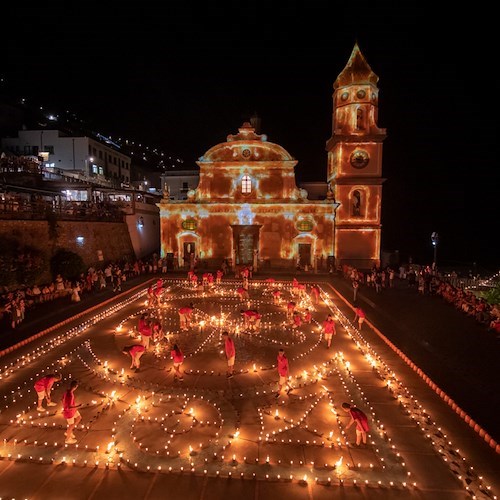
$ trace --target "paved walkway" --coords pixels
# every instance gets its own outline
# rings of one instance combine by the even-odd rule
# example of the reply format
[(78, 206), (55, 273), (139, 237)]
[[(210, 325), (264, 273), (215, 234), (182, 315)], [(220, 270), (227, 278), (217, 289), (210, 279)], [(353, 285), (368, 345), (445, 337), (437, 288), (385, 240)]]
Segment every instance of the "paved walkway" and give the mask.
[[(235, 283), (229, 281), (217, 295), (194, 293), (179, 280), (170, 282), (169, 297), (163, 309), (167, 331), (186, 346), (185, 380), (181, 386), (173, 381), (168, 354), (161, 346), (144, 357), (144, 371), (130, 376), (126, 359), (119, 354), (122, 344), (134, 341), (129, 335), (144, 304), (144, 295), (123, 303), (128, 294), (144, 290), (145, 276), (127, 284), (127, 295), (103, 294), (27, 321), (15, 335), (17, 341), (72, 315), (65, 325), (2, 356), (0, 372), (4, 405), (0, 410), (0, 436), (3, 440), (0, 464), (0, 497), (35, 499), (160, 498), (224, 499), (237, 497), (263, 499), (284, 495), (294, 498), (405, 498), (448, 499), (463, 498), (491, 498), (500, 491), (500, 459), (483, 429), (494, 437), (496, 419), (488, 419), (488, 405), (477, 404), (476, 396), (469, 393), (471, 387), (490, 395), (488, 402), (496, 405), (498, 395), (491, 390), (496, 378), (467, 385), (467, 375), (454, 386), (464, 357), (468, 355), (477, 378), (491, 375), (496, 344), (480, 325), (468, 324), (462, 314), (436, 297), (421, 297), (403, 286), (377, 294), (373, 290), (360, 288), (358, 303), (367, 311), (367, 322), (360, 331), (353, 327), (350, 283), (335, 275), (296, 274), (300, 282), (320, 282), (326, 301), (315, 308), (316, 323), (298, 333), (285, 325), (282, 310), (272, 305), (265, 283), (251, 288), (251, 304), (264, 312), (264, 326), (259, 336), (237, 333), (238, 374), (226, 381), (219, 351), (220, 326), (208, 324), (223, 315), (232, 329), (237, 330), (241, 305), (234, 296)], [(80, 394), (86, 426), (79, 443), (81, 452), (56, 445), (65, 423), (58, 415), (37, 415), (31, 410), (30, 381), (38, 372), (55, 368), (82, 381)], [(342, 400), (355, 400), (370, 416), (373, 428), (370, 447), (358, 450), (348, 446), (353, 436), (345, 430), (346, 416), (336, 411)], [(295, 391), (276, 401), (274, 355), (282, 344), (290, 355)], [(206, 321), (206, 330), (179, 334), (175, 309), (187, 301), (194, 300), (199, 320)], [(340, 328), (331, 350), (327, 350), (317, 328), (328, 311), (334, 311)], [(450, 328), (460, 348), (449, 349)], [(291, 275), (273, 275), (284, 280), (287, 297)], [(482, 424), (473, 427), (466, 420), (471, 417)], [(475, 342), (465, 342), (470, 334), (478, 335)], [(101, 450), (113, 441), (108, 455)], [(100, 315), (100, 302), (109, 312)], [(191, 458), (183, 456), (191, 445)], [(119, 399), (110, 398), (114, 389)], [(232, 436), (227, 443), (221, 436)]]
[[(500, 392), (498, 388), (498, 374), (500, 343), (495, 334), (472, 318), (459, 311), (439, 297), (418, 294), (417, 289), (408, 287), (406, 280), (396, 280), (395, 288), (376, 293), (374, 288), (363, 286), (359, 290), (357, 302), (367, 313), (368, 318), (394, 344), (438, 386), (463, 409), (477, 421), (496, 441), (500, 443), (500, 420), (493, 410), (500, 407)], [(339, 276), (333, 276), (332, 283), (338, 291), (352, 303), (353, 292), (349, 281)]]

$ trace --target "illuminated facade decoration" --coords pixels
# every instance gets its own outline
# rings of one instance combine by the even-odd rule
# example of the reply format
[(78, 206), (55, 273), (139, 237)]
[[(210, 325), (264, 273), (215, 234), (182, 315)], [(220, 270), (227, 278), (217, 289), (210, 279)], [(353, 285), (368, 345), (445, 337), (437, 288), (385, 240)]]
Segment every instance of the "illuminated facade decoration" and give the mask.
[(297, 162), (283, 147), (267, 141), (265, 134), (258, 134), (249, 122), (243, 123), (237, 134), (228, 136), (226, 141), (209, 149), (197, 162), (200, 169), (198, 186), (188, 191), (186, 200), (172, 200), (165, 196), (159, 204), (161, 225), (161, 254), (177, 256), (179, 268), (192, 266), (194, 256), (210, 268), (219, 267), (225, 259), (231, 266), (250, 265), (261, 267), (325, 269), (331, 264), (347, 262), (364, 269), (380, 263), (380, 217), (382, 180), (381, 175), (382, 144), (386, 131), (377, 127), (378, 97), (377, 78), (368, 65), (356, 44), (349, 60), (334, 84), (333, 107), (333, 135), (327, 143), (328, 159), (327, 177), (328, 191), (325, 199), (309, 201), (307, 191), (297, 188), (294, 169)]
[[(336, 204), (333, 200), (308, 200), (306, 191), (297, 187), (294, 169), (297, 161), (279, 145), (267, 141), (267, 136), (257, 134), (251, 124), (246, 122), (239, 129), (238, 134), (228, 136), (227, 141), (213, 147), (202, 156), (197, 163), (200, 168), (199, 184), (196, 189), (189, 191), (187, 201), (172, 201), (164, 198), (159, 205), (161, 220), (162, 255), (177, 253), (179, 267), (187, 267), (192, 260), (189, 253), (193, 253), (209, 267), (219, 267), (225, 258), (232, 265), (251, 265), (258, 267), (265, 265), (277, 268), (290, 268), (299, 264), (303, 267), (325, 266), (334, 249), (334, 224)], [(194, 220), (197, 226), (188, 228), (185, 222)]]
[(380, 263), (382, 185), (385, 180), (382, 176), (382, 148), (387, 131), (377, 126), (379, 93), (377, 85), (378, 77), (371, 69), (356, 43), (347, 64), (334, 83), (333, 104), (332, 137), (325, 143), (328, 154), (328, 170), (327, 177), (335, 199), (340, 205), (336, 213), (335, 242), (334, 254), (338, 263), (348, 263), (360, 268), (369, 268)]
[(183, 221), (181, 225), (182, 229), (187, 230), (195, 231), (197, 228), (197, 222), (193, 219), (187, 219)]

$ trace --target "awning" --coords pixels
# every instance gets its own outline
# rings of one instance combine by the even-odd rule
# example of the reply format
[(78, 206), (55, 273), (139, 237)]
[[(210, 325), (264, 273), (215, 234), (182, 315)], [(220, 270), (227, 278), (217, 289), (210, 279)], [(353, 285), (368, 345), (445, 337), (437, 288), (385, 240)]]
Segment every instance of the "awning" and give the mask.
[(35, 193), (53, 196), (58, 196), (62, 195), (61, 191), (54, 191), (37, 188), (33, 187), (23, 186), (19, 186), (8, 184), (2, 184), (1, 187), (3, 190), (30, 193)]

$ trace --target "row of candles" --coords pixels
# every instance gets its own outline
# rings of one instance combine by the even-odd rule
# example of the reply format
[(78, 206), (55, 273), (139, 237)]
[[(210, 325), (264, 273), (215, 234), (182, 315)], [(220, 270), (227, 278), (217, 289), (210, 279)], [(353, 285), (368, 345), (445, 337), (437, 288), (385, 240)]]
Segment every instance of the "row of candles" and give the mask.
[[(13, 373), (15, 367), (21, 368), (26, 366), (30, 363), (38, 358), (45, 351), (41, 350), (16, 361), (16, 364), (10, 366), (6, 366), (3, 374), (8, 371), (7, 376)], [(349, 324), (344, 324), (344, 326), (348, 332), (353, 338), (361, 350), (366, 351), (369, 344), (365, 341), (359, 340), (361, 337), (360, 332)], [(378, 358), (372, 354), (374, 353), (370, 353), (366, 355), (367, 362), (374, 368), (380, 369), (382, 365), (382, 372), (384, 367)], [(392, 390), (394, 387), (400, 389), (401, 385), (394, 373), (390, 372), (390, 370), (386, 370), (390, 375), (390, 379), (387, 383), (387, 387)], [(96, 321), (92, 321), (86, 324), (84, 329), (78, 327), (69, 333), (73, 335), (80, 333), (85, 329), (89, 327), (89, 325), (94, 324), (113, 313), (108, 310), (109, 314), (102, 316)], [(60, 345), (59, 341), (49, 343), (50, 350)], [(409, 398), (407, 391), (405, 391), (404, 398)], [(397, 396), (399, 400), (403, 399), (400, 393)], [(342, 315), (337, 315), (335, 319), (341, 319)], [(348, 362), (346, 362), (346, 368), (349, 370)], [(68, 357), (61, 357), (62, 361)], [(416, 402), (412, 401), (412, 408)], [(63, 343), (64, 339), (58, 339)], [(20, 392), (20, 386), (16, 391)], [(422, 413), (426, 413), (424, 409)], [(67, 335), (64, 336), (67, 340)], [(253, 368), (255, 371), (255, 364)]]

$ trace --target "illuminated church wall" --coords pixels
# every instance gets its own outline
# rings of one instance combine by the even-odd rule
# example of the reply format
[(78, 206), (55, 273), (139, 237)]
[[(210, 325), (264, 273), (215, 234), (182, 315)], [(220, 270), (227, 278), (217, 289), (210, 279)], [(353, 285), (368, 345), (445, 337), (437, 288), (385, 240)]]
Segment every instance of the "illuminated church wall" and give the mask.
[[(185, 259), (186, 244), (194, 244), (197, 256), (209, 266), (219, 266), (225, 258), (242, 263), (235, 253), (239, 244), (235, 240), (235, 232), (249, 229), (257, 235), (251, 248), (257, 250), (259, 263), (288, 268), (295, 265), (298, 255), (298, 245), (310, 246), (310, 266), (315, 265), (314, 258), (325, 264), (328, 256), (333, 254), (333, 208), (331, 203), (324, 207), (315, 202), (288, 205), (263, 203), (258, 205), (229, 203), (212, 203), (208, 206), (179, 202), (171, 202), (167, 204), (160, 204), (161, 212), (162, 255), (177, 253), (180, 266), (184, 265)], [(194, 229), (189, 229), (189, 222), (194, 222)]]
[(337, 228), (335, 252), (338, 262), (355, 262), (360, 269), (369, 269), (379, 259), (380, 237), (380, 233), (377, 229), (371, 228), (359, 228), (353, 227), (351, 228)]
[(199, 159), (200, 177), (198, 186), (188, 193), (188, 201), (170, 201), (166, 195), (159, 205), (160, 209), (162, 242), (161, 255), (176, 254), (180, 266), (188, 266), (193, 252), (208, 267), (219, 267), (226, 258), (235, 265), (247, 264), (289, 268), (294, 267), (298, 261), (311, 267), (322, 261), (326, 266), (327, 257), (334, 254), (334, 215), (337, 205), (333, 200), (315, 201), (308, 200), (307, 193), (296, 185), (294, 169), (297, 161), (279, 145), (267, 141), (266, 135), (258, 135), (249, 123), (244, 123), (236, 135), (229, 135), (226, 142), (220, 143), (209, 150)]
[(382, 143), (386, 136), (385, 129), (378, 128), (378, 81), (356, 43), (347, 64), (334, 83), (331, 138), (326, 143), (327, 159), (325, 171), (329, 189), (325, 200), (309, 200), (306, 191), (297, 187), (295, 177), (296, 160), (283, 147), (268, 141), (264, 134), (258, 135), (250, 123), (244, 123), (235, 134), (210, 149), (197, 161), (200, 171), (198, 186), (187, 193), (187, 200), (171, 201), (168, 191), (159, 204), (161, 221), (161, 255), (175, 255), (180, 266), (188, 267), (195, 254), (207, 268), (219, 267), (225, 258), (234, 265), (251, 264), (259, 266), (268, 265), (274, 268), (295, 268), (296, 264), (325, 269), (331, 256), (336, 264), (349, 263), (361, 268), (369, 268), (380, 263), (382, 183)]
[(341, 204), (337, 210), (337, 227), (347, 224), (361, 225), (366, 223), (373, 224), (377, 224), (380, 222), (381, 194), (381, 186), (377, 185), (373, 186), (367, 186), (360, 183), (351, 185), (337, 185), (336, 190), (336, 199), (346, 201)]
[[(293, 168), (296, 162), (291, 165), (287, 165), (283, 162), (278, 162), (278, 166), (267, 163), (255, 166), (249, 161), (238, 165), (231, 162), (227, 164), (222, 168), (216, 164), (200, 164), (200, 181), (197, 188), (195, 197), (196, 201), (206, 201), (229, 200), (244, 203), (253, 202), (257, 200), (283, 200), (292, 199), (294, 195), (297, 196), (297, 188), (295, 184), (295, 177)], [(242, 181), (244, 176), (248, 176), (251, 184), (251, 192), (244, 194), (241, 189)]]
[[(344, 178), (353, 176), (361, 178), (367, 178), (381, 175), (382, 155), (382, 150), (377, 143), (363, 142), (355, 142), (346, 144), (337, 144), (328, 159), (328, 169), (330, 176), (335, 178), (337, 185)], [(358, 151), (366, 151), (369, 156), (369, 160), (367, 164), (361, 167), (355, 167), (351, 164)]]

